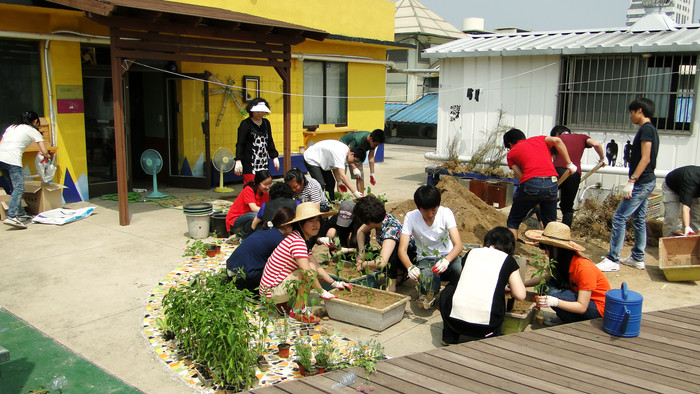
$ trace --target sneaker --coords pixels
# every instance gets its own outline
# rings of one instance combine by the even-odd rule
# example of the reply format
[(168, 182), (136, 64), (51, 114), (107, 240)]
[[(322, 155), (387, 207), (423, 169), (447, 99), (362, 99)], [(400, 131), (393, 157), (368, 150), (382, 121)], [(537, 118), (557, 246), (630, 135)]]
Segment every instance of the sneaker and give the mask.
[(637, 269), (644, 270), (645, 268), (645, 263), (642, 261), (638, 261), (634, 260), (632, 256), (628, 257), (620, 260), (620, 263)]
[(563, 324), (563, 322), (558, 316), (555, 316), (551, 317), (545, 317), (543, 320), (543, 324), (548, 327), (550, 327), (559, 325)]
[(600, 263), (596, 264), (597, 267), (603, 272), (614, 272), (619, 271), (619, 263), (617, 263), (605, 257)]
[(35, 216), (31, 215), (24, 213), (26, 214), (22, 214), (17, 217), (20, 221), (24, 222), (27, 221), (31, 221), (34, 217)]
[(320, 322), (320, 318), (310, 313), (309, 313), (290, 311), (289, 313), (289, 317), (294, 319), (302, 323), (309, 324), (316, 324)]
[(26, 225), (19, 220), (18, 217), (7, 217), (3, 222), (4, 224), (20, 229), (27, 229)]

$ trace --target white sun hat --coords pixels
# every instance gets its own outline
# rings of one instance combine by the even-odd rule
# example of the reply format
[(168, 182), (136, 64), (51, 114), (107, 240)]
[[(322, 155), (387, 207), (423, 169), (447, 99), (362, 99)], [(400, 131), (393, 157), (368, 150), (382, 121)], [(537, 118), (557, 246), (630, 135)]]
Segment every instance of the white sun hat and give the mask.
[(251, 114), (253, 112), (260, 112), (271, 113), (270, 109), (267, 106), (264, 102), (260, 102), (256, 104), (250, 109)]

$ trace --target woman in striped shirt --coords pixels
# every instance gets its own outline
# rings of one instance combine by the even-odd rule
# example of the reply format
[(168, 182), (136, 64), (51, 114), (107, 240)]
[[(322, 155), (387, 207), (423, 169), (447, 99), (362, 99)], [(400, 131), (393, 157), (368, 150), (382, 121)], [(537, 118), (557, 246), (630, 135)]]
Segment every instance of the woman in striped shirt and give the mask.
[(351, 285), (341, 281), (334, 281), (317, 262), (311, 253), (310, 238), (316, 236), (320, 228), (320, 219), (336, 212), (321, 213), (317, 204), (306, 202), (297, 206), (295, 218), (284, 225), (292, 225), (293, 231), (276, 248), (268, 260), (261, 279), (259, 291), (261, 295), (274, 300), (278, 307), (285, 308), (290, 298), (290, 294), (296, 286), (293, 309), (288, 314), (293, 318), (304, 323), (319, 323), (319, 318), (306, 310), (305, 305), (306, 296), (311, 289), (316, 289), (324, 299), (335, 298), (332, 294), (322, 289), (318, 279), (323, 280), (335, 287), (341, 289), (345, 288), (352, 289)]

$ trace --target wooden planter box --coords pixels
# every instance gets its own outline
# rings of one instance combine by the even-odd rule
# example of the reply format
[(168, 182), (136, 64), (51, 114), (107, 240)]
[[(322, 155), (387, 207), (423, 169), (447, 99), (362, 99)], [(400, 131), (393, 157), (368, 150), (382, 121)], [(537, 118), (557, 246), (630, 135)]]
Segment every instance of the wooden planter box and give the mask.
[[(390, 305), (382, 309), (350, 302), (349, 301), (336, 298), (325, 300), (326, 309), (328, 314), (331, 319), (337, 320), (364, 327), (377, 331), (382, 331), (391, 326), (399, 322), (403, 317), (406, 305), (410, 300), (409, 296), (389, 292), (377, 289), (370, 289), (375, 293), (381, 293), (396, 298), (396, 301)], [(334, 289), (331, 293), (337, 292), (340, 290)]]
[(669, 281), (696, 281), (700, 280), (700, 236), (692, 236), (688, 237), (667, 237), (659, 239), (659, 267)]
[(535, 312), (535, 308), (536, 304), (533, 302), (527, 313), (523, 314), (508, 312), (505, 313), (505, 317), (503, 325), (501, 330), (503, 335), (515, 333), (522, 332), (532, 320), (534, 316)]

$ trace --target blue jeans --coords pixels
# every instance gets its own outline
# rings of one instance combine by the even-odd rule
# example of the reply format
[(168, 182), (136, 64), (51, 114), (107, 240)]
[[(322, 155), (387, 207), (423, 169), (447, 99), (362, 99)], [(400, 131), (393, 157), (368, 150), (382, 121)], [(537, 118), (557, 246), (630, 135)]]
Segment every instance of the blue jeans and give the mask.
[(634, 227), (634, 244), (631, 254), (633, 259), (639, 262), (643, 262), (646, 245), (646, 215), (649, 197), (656, 184), (655, 182), (650, 182), (643, 184), (635, 184), (631, 199), (623, 199), (620, 203), (612, 219), (612, 226), (609, 251), (606, 256), (610, 261), (619, 262), (620, 258), (620, 253), (623, 246), (625, 237), (627, 220), (631, 217), (632, 224)]
[(233, 226), (231, 226), (231, 234), (239, 233), (241, 238), (245, 238), (250, 235), (253, 231), (251, 227), (252, 222), (257, 215), (257, 213), (252, 211), (241, 215), (235, 219)]
[(557, 199), (558, 189), (557, 182), (556, 177), (539, 177), (531, 178), (524, 182), (520, 183), (515, 193), (512, 207), (507, 220), (507, 227), (510, 229), (518, 229), (525, 217), (533, 208), (539, 204), (542, 222), (545, 227), (550, 222), (556, 220)]
[(21, 199), (24, 193), (25, 189), (23, 171), (22, 167), (8, 164), (0, 161), (0, 170), (7, 185), (9, 185), (9, 191), (6, 187), (6, 193), (11, 195), (8, 212), (8, 217), (16, 217), (25, 214), (21, 206)]
[(418, 261), (417, 266), (421, 271), (421, 275), (419, 281), (420, 290), (421, 294), (426, 294), (429, 292), (433, 292), (434, 294), (438, 294), (440, 290), (442, 280), (454, 281), (456, 283), (461, 273), (462, 267), (459, 256), (450, 262), (447, 269), (441, 274), (436, 274), (432, 271), (432, 267), (442, 258), (435, 258), (431, 257), (422, 259)]
[[(556, 314), (563, 322), (568, 323), (593, 319), (602, 317), (599, 312), (596, 305), (593, 300), (590, 300), (587, 310), (582, 314), (575, 313), (563, 310), (557, 307), (552, 308), (556, 313)], [(547, 294), (563, 301), (575, 302), (578, 298), (578, 294), (569, 289), (564, 289), (564, 290), (556, 288), (553, 282), (549, 281), (547, 283), (548, 288)]]

